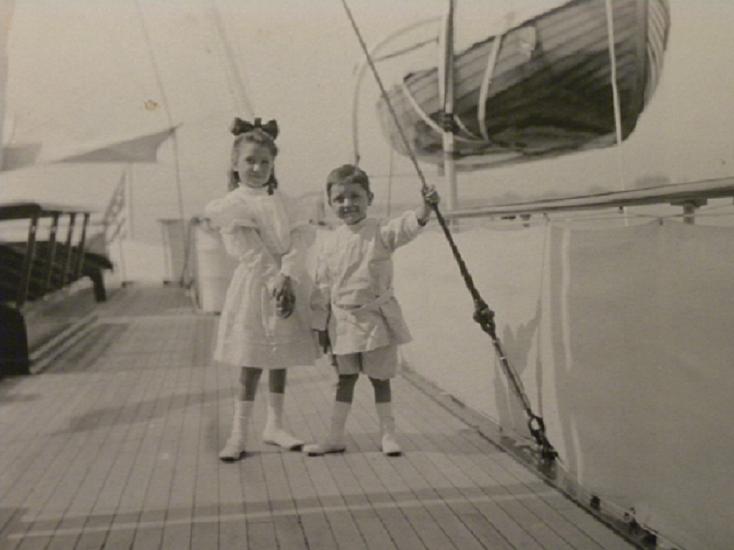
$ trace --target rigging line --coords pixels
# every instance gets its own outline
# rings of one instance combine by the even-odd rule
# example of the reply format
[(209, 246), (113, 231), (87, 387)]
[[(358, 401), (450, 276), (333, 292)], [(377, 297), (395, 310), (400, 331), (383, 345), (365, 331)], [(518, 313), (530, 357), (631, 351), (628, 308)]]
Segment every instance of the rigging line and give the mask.
[[(139, 0), (133, 0), (137, 10), (142, 32), (148, 49), (151, 63), (167, 119), (169, 127), (172, 129), (171, 136), (172, 149), (174, 160), (174, 179), (176, 192), (178, 212), (183, 225), (185, 218), (182, 183), (181, 180), (181, 167), (177, 134), (167, 95), (163, 83), (160, 71), (153, 47), (152, 42), (141, 5)], [(184, 273), (188, 259), (184, 258), (184, 264), (180, 278), (180, 282), (183, 282)], [(185, 230), (183, 236), (185, 249), (186, 251), (189, 247)]]
[(380, 62), (394, 58), (411, 52), (421, 48), (429, 44), (437, 42), (438, 38), (434, 37), (417, 43), (413, 45), (403, 48), (382, 56), (374, 58), (374, 61)]
[[(419, 165), (390, 100), (383, 82), (373, 62), (363, 38), (349, 7), (346, 0), (341, 0), (354, 31), (366, 57), (368, 63), (382, 94), (385, 99), (385, 103), (396, 125), (398, 132), (421, 182), (421, 187), (423, 191), (428, 189), (425, 175)], [(473, 282), (464, 262), (444, 219), (437, 205), (433, 205), (433, 209), (448, 241), (468, 289), (476, 304), (483, 301)]]
[(438, 92), (441, 98), (443, 107), (440, 116), (442, 131), (441, 136), (443, 169), (447, 192), (447, 204), (449, 210), (456, 210), (458, 203), (458, 196), (456, 184), (456, 130), (454, 118), (455, 102), (455, 85), (454, 24), (455, 0), (448, 0), (448, 8), (443, 21), (439, 51), (439, 60), (437, 70), (439, 87)]
[[(466, 287), (473, 299), (475, 309), (473, 318), (489, 337), (506, 375), (521, 402), (528, 419), (527, 427), (538, 445), (542, 459), (547, 463), (553, 462), (559, 455), (545, 436), (545, 425), (543, 419), (534, 413), (518, 375), (508, 361), (496, 332), (494, 320), (494, 312), (489, 308), (476, 287), (446, 221), (437, 204), (431, 206), (447, 241), (458, 267)], [(403, 144), (420, 179), (423, 193), (428, 189), (425, 176), (419, 165), (398, 118), (384, 85), (346, 0), (341, 0), (344, 9), (390, 113), (395, 123)]]
[[(224, 47), (219, 39), (221, 48), (215, 48), (216, 52), (216, 58), (220, 65), (226, 81), (227, 89), (231, 98), (232, 108), (236, 113), (239, 108), (238, 92), (237, 92), (236, 87), (227, 65), (227, 61), (223, 58), (227, 55), (224, 51)], [(214, 22), (214, 33), (220, 35), (221, 32), (217, 23), (217, 15), (213, 11), (217, 8), (212, 8), (211, 13), (212, 13), (211, 18)]]
[(390, 217), (391, 213), (392, 199), (393, 171), (394, 167), (394, 151), (392, 146), (389, 146), (389, 157), (388, 172), (387, 181), (388, 191), (386, 213), (386, 217)]
[(235, 60), (236, 56), (229, 41), (225, 26), (220, 13), (216, 0), (212, 0), (212, 8), (213, 16), (220, 40), (224, 49), (229, 71), (228, 76), (228, 81), (230, 77), (234, 80), (234, 91), (236, 108), (246, 111), (252, 116), (254, 116), (254, 108), (252, 103), (246, 92), (245, 80), (241, 73), (240, 68)]
[[(359, 64), (356, 73), (356, 85), (355, 83), (352, 99), (352, 131), (353, 153), (355, 164), (359, 164), (360, 157), (359, 148), (359, 121), (358, 112), (360, 93), (360, 83), (368, 65), (364, 61)], [(393, 32), (373, 46), (372, 53), (376, 54), (381, 48), (397, 37), (405, 33), (434, 22), (438, 19), (434, 17), (416, 22), (397, 31)], [(365, 57), (369, 59), (370, 55)]]
[(372, 174), (374, 173), (369, 172), (370, 179), (377, 178), (381, 178), (383, 179), (388, 177), (399, 178), (414, 178), (416, 177), (415, 173), (384, 173)]
[(370, 55), (366, 44), (357, 26), (346, 0), (341, 0), (343, 6), (345, 10), (362, 49), (366, 57), (366, 59), (380, 89), (381, 93), (386, 100), (386, 105), (396, 124), (397, 129), (401, 139), (409, 154), (412, 163), (421, 181), (422, 187), (424, 190), (428, 187), (426, 181), (424, 174), (412, 152), (409, 142), (398, 120), (399, 120), (392, 104), (389, 100), (387, 94), (386, 89)]

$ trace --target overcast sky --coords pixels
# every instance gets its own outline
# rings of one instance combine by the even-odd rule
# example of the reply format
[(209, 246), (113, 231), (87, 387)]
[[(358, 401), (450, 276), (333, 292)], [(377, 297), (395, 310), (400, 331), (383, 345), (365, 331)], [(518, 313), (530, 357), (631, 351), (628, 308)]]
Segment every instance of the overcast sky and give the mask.
[[(24, 0), (15, 4), (8, 49), (10, 62), (5, 134), (16, 142), (43, 140), (49, 149), (61, 151), (73, 145), (160, 129), (170, 122), (181, 125), (177, 146), (187, 215), (199, 212), (205, 202), (222, 191), (229, 150), (228, 122), (236, 112), (247, 114), (246, 102), (264, 119), (277, 118), (282, 128), (277, 169), (284, 188), (295, 194), (320, 190), (329, 168), (351, 160), (351, 106), (355, 67), (362, 54), (339, 0), (186, 0), (64, 0)], [(661, 84), (633, 134), (620, 151), (590, 152), (558, 159), (460, 176), (460, 198), (490, 202), (510, 193), (527, 199), (551, 192), (573, 193), (632, 184), (641, 177), (662, 175), (674, 182), (731, 175), (734, 152), (732, 143), (734, 72), (730, 54), (734, 47), (734, 3), (727, 0), (671, 0), (672, 26)], [(0, 198), (15, 198), (22, 195), (104, 204), (120, 174), (121, 167), (59, 166), (4, 174)], [(446, 0), (351, 0), (350, 4), (368, 42), (374, 43), (398, 27), (444, 13)], [(458, 0), (458, 48), (498, 30), (505, 18), (504, 7), (516, 12), (516, 19), (559, 3), (537, 0), (478, 1)], [(170, 143), (161, 150), (160, 165), (135, 167), (141, 207), (150, 218), (175, 215), (173, 187), (176, 169)], [(374, 114), (378, 91), (368, 74), (361, 95), (360, 112), (363, 166), (375, 176), (378, 198), (384, 198), (389, 154)], [(400, 201), (417, 199), (417, 183), (412, 176), (399, 179), (394, 191)], [(401, 63), (379, 66), (389, 82), (412, 67)], [(417, 65), (431, 63), (435, 54), (429, 50), (415, 59)], [(410, 164), (398, 159), (395, 172), (410, 175)], [(243, 78), (246, 103), (237, 91), (236, 74)], [(437, 27), (410, 36), (406, 42), (428, 37)]]

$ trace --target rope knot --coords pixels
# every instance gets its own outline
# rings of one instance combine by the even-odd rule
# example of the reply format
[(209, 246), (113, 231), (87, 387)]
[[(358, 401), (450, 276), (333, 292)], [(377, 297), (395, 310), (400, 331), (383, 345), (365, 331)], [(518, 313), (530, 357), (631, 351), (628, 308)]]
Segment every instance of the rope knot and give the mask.
[(495, 335), (496, 326), (494, 320), (495, 313), (488, 307), (488, 305), (481, 300), (477, 300), (475, 303), (475, 310), (473, 316), (474, 321), (478, 323), (485, 332), (491, 335)]

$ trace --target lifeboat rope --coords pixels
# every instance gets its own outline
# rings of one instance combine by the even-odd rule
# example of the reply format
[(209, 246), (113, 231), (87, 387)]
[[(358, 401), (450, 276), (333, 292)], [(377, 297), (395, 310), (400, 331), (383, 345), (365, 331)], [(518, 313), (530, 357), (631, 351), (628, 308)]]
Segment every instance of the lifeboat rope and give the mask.
[[(442, 134), (443, 130), (440, 125), (429, 116), (421, 107), (406, 85), (404, 81), (400, 83), (400, 88), (405, 97), (418, 116), (433, 130), (438, 134)], [(484, 140), (480, 139), (474, 139), (466, 138), (462, 136), (456, 135), (455, 140), (470, 143), (484, 143)]]
[[(518, 374), (509, 362), (497, 335), (494, 314), (482, 297), (477, 288), (438, 205), (432, 203), (431, 207), (446, 238), (467, 289), (472, 297), (474, 305), (473, 319), (490, 338), (504, 372), (518, 397), (528, 418), (527, 425), (530, 433), (537, 443), (542, 460), (551, 464), (559, 455), (546, 437), (544, 420), (533, 412), (529, 399)], [(341, 0), (343, 6), (385, 102), (397, 128), (401, 139), (420, 180), (423, 192), (428, 188), (425, 176), (415, 157), (382, 81), (346, 0)]]
[(485, 141), (489, 141), (486, 117), (486, 106), (489, 89), (491, 83), (499, 53), (504, 36), (504, 30), (502, 34), (496, 35), (493, 41), (492, 48), (487, 60), (487, 64), (480, 88), (479, 100), (477, 114), (477, 118), (481, 134)]
[[(459, 115), (453, 112), (453, 118), (454, 122), (459, 129), (475, 140), (479, 141), (481, 139), (477, 135), (470, 131)], [(461, 136), (457, 136), (458, 139)]]

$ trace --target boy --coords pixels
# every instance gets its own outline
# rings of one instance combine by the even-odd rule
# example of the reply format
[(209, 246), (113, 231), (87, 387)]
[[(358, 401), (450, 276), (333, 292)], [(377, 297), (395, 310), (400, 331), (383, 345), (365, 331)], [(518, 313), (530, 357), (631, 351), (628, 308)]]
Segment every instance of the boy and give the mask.
[(402, 452), (395, 436), (395, 425), (392, 413), (390, 379), (396, 375), (398, 363), (397, 346), (410, 341), (411, 337), (392, 289), (393, 267), (391, 256), (395, 249), (411, 241), (428, 221), (432, 205), (438, 204), (439, 198), (434, 188), (428, 188), (423, 192), (424, 202), (419, 208), (387, 221), (366, 217), (373, 198), (366, 173), (354, 165), (344, 165), (330, 172), (327, 181), (328, 204), (343, 224), (324, 238), (319, 256), (312, 299), (312, 325), (324, 350), (331, 346), (339, 377), (329, 433), (325, 441), (305, 446), (304, 451), (311, 456), (343, 452), (346, 448), (344, 441), (344, 430), (359, 373), (367, 374), (373, 386), (377, 412), (380, 423), (382, 452), (389, 456), (398, 456)]

